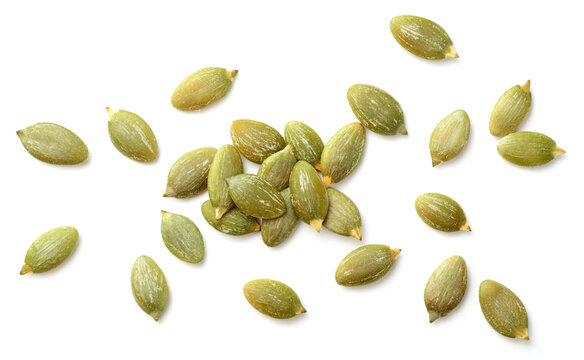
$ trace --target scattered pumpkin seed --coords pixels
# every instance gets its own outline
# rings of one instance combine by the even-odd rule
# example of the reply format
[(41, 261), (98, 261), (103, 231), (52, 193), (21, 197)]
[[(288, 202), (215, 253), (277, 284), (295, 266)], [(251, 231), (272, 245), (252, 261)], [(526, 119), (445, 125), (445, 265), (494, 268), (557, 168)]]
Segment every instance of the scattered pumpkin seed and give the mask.
[(479, 300), (484, 317), (495, 330), (506, 337), (515, 338), (520, 338), (525, 340), (529, 340), (528, 331), (528, 320), (527, 313), (523, 304), (519, 298), (509, 289), (503, 285), (492, 280), (486, 280), (481, 283), (479, 290)]
[(88, 150), (84, 142), (75, 134), (66, 128), (56, 124), (50, 123), (38, 123), (16, 132), (26, 150), (34, 157), (41, 161), (52, 164), (61, 165), (72, 165), (84, 162), (88, 157)]
[(285, 214), (286, 210), (286, 204), (284, 199), (275, 187), (266, 180), (256, 175), (248, 174), (241, 174), (226, 179), (229, 189), (229, 193), (236, 206), (242, 211), (251, 216), (267, 219), (277, 218)]
[(292, 146), (293, 152), (298, 160), (303, 160), (311, 164), (318, 170), (320, 170), (320, 160), (322, 151), (324, 147), (324, 143), (318, 134), (314, 130), (304, 123), (296, 121), (289, 121), (285, 127), (284, 134), (286, 143)]
[(124, 110), (116, 110), (106, 107), (106, 110), (109, 118), (108, 127), (111, 141), (118, 151), (127, 157), (136, 161), (143, 162), (152, 162), (157, 158), (158, 152), (158, 145), (154, 134), (150, 127), (142, 118), (135, 114)]
[(135, 300), (142, 310), (148, 314), (156, 321), (158, 321), (167, 304), (169, 297), (169, 289), (164, 274), (155, 261), (146, 255), (138, 257), (133, 266), (131, 274), (131, 282), (132, 290)]
[(390, 94), (379, 88), (371, 85), (361, 84), (355, 84), (348, 89), (347, 96), (351, 109), (359, 121), (368, 129), (376, 133), (384, 135), (394, 135), (398, 134), (407, 135), (407, 131), (404, 121), (404, 115), (400, 105)]
[(317, 232), (320, 232), (322, 224), (327, 214), (329, 204), (326, 189), (323, 182), (314, 167), (305, 161), (298, 161), (291, 172), (290, 179), (290, 193), (293, 206), (296, 213), (301, 220), (306, 223), (311, 225)]
[(201, 210), (204, 217), (208, 223), (210, 225), (217, 230), (228, 235), (235, 235), (235, 236), (248, 234), (252, 232), (260, 231), (260, 225), (255, 217), (253, 217), (246, 214), (237, 208), (234, 207), (223, 215), (220, 219), (216, 219), (215, 210), (210, 201), (208, 200), (202, 204)]
[(203, 238), (196, 224), (186, 217), (182, 215), (170, 213), (162, 210), (161, 233), (164, 243), (171, 253), (181, 260), (191, 263), (198, 263), (202, 261), (204, 257), (204, 243)]
[(234, 78), (238, 72), (237, 70), (227, 70), (223, 68), (213, 67), (207, 67), (199, 70), (185, 78), (177, 87), (171, 97), (171, 103), (176, 109), (186, 111), (199, 110), (215, 102), (224, 97), (230, 88)]
[(276, 129), (264, 123), (252, 120), (236, 120), (232, 122), (231, 131), (231, 136), (233, 144), (245, 158), (253, 162), (260, 164), (271, 155), (283, 149), (286, 145), (285, 140)]
[(229, 144), (221, 147), (214, 156), (208, 175), (208, 191), (210, 200), (215, 210), (215, 215), (216, 219), (220, 219), (226, 212), (233, 208), (234, 204), (230, 196), (227, 184), (225, 179), (243, 173), (243, 164), (239, 153), (235, 147)]
[(210, 147), (204, 147), (188, 152), (176, 161), (171, 168), (168, 175), (166, 191), (163, 196), (167, 197), (186, 198), (194, 196), (201, 193), (206, 190), (208, 175), (213, 159), (218, 149)]
[(346, 195), (340, 191), (330, 187), (327, 189), (328, 203), (329, 201), (328, 211), (323, 226), (329, 230), (340, 235), (351, 236), (361, 241), (361, 218), (359, 210), (352, 200)]
[(435, 60), (447, 58), (457, 58), (459, 57), (454, 48), (452, 40), (444, 29), (433, 21), (421, 17), (408, 15), (401, 15), (393, 18), (390, 23), (390, 29), (394, 37), (399, 44), (408, 51), (415, 55), (426, 59)]
[(565, 150), (559, 148), (553, 140), (547, 136), (536, 132), (526, 132), (512, 133), (504, 137), (498, 142), (497, 149), (500, 155), (506, 160), (516, 165), (530, 167), (546, 164), (558, 156), (565, 153)]
[(456, 110), (448, 115), (438, 123), (431, 136), (429, 146), (432, 159), (432, 166), (435, 166), (445, 161), (447, 161), (457, 156), (465, 147), (470, 134), (470, 120), (467, 113), (463, 110)]
[(426, 224), (435, 229), (446, 232), (465, 231), (471, 231), (466, 219), (465, 213), (458, 203), (448, 196), (436, 193), (426, 193), (419, 196), (415, 202), (415, 207), (419, 216)]
[(445, 316), (451, 311), (458, 306), (465, 294), (467, 283), (467, 268), (464, 259), (460, 256), (453, 256), (443, 261), (434, 271), (427, 282), (424, 292), (424, 297), (425, 305), (429, 315), (430, 324), (439, 318)]
[(296, 227), (298, 221), (298, 217), (294, 210), (290, 194), (290, 189), (286, 188), (280, 192), (285, 201), (287, 210), (284, 215), (274, 219), (266, 219), (262, 221), (261, 231), (262, 239), (267, 246), (273, 247), (279, 245), (287, 239), (292, 233)]
[(371, 283), (383, 277), (390, 270), (402, 249), (393, 249), (386, 245), (374, 244), (362, 246), (352, 251), (342, 260), (337, 269), (335, 275), (336, 281), (339, 285), (348, 286), (357, 286)]
[(523, 85), (517, 85), (508, 90), (499, 98), (492, 111), (489, 126), (491, 134), (495, 136), (502, 137), (515, 131), (523, 121), (530, 109), (532, 99), (530, 89), (530, 82), (529, 80)]
[(341, 128), (338, 132), (333, 135), (324, 148), (321, 157), (321, 169), (325, 186), (327, 187), (342, 180), (350, 174), (358, 165), (364, 152), (366, 135), (364, 127), (359, 123), (351, 123)]
[(64, 260), (68, 258), (75, 248), (79, 237), (78, 231), (73, 227), (66, 226), (53, 229), (45, 233), (36, 239), (29, 248), (26, 254), (24, 264), (20, 273), (22, 275), (29, 273), (40, 273), (48, 271), (60, 265)]
[(260, 177), (265, 179), (269, 182), (279, 191), (280, 191), (288, 187), (290, 174), (297, 161), (292, 151), (292, 147), (288, 144), (284, 149), (272, 155), (265, 160), (260, 167), (257, 174)]
[(271, 317), (279, 319), (287, 319), (306, 312), (297, 295), (292, 288), (281, 282), (269, 279), (259, 279), (248, 282), (243, 287), (244, 295), (249, 303), (257, 310), (262, 313)]

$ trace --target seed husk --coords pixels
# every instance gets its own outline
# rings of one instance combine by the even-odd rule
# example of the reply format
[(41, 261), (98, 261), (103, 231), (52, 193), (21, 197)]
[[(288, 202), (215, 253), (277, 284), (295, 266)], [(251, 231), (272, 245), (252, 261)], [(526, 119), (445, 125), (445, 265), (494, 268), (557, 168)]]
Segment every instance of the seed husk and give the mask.
[(437, 60), (447, 58), (457, 58), (459, 57), (454, 48), (452, 40), (444, 29), (433, 21), (421, 17), (408, 15), (401, 15), (393, 18), (390, 23), (390, 29), (394, 37), (399, 44), (408, 51), (415, 55), (426, 59)]
[(554, 140), (543, 134), (535, 132), (525, 132), (518, 132), (507, 135), (498, 141), (497, 149), (500, 155), (506, 160), (516, 165), (530, 167), (539, 166), (548, 163), (556, 157), (566, 152), (557, 146)]
[(208, 200), (202, 204), (201, 210), (204, 217), (208, 223), (210, 225), (217, 230), (225, 234), (238, 236), (260, 231), (260, 225), (255, 217), (253, 217), (246, 214), (237, 208), (234, 207), (223, 215), (220, 219), (216, 219), (215, 210), (210, 201)]
[(118, 151), (127, 157), (136, 161), (143, 162), (152, 162), (157, 158), (158, 152), (158, 145), (154, 134), (150, 127), (142, 118), (135, 114), (124, 110), (116, 110), (106, 107), (106, 109), (109, 119), (108, 128), (111, 141)]
[(530, 110), (532, 97), (530, 90), (530, 82), (529, 80), (523, 85), (517, 85), (508, 90), (499, 98), (492, 111), (489, 126), (491, 134), (495, 136), (502, 137), (515, 131), (520, 125)]
[(385, 91), (375, 86), (363, 84), (355, 84), (348, 89), (347, 96), (351, 109), (359, 121), (368, 129), (376, 133), (384, 135), (394, 135), (398, 134), (407, 135), (407, 130), (404, 121), (404, 116), (403, 111), (399, 103), (389, 94)]
[(430, 324), (439, 318), (445, 316), (451, 311), (458, 306), (464, 296), (467, 285), (467, 268), (464, 259), (460, 256), (453, 256), (443, 261), (434, 271), (427, 282), (424, 292), (424, 302), (429, 315)]
[(78, 231), (73, 227), (66, 226), (53, 229), (43, 234), (34, 241), (29, 248), (26, 254), (24, 264), (20, 273), (22, 275), (29, 273), (40, 273), (48, 271), (60, 265), (64, 260), (68, 258), (75, 248), (79, 237)]
[(84, 162), (88, 157), (88, 150), (84, 142), (75, 134), (66, 128), (56, 124), (50, 123), (38, 123), (16, 132), (26, 150), (34, 157), (41, 161), (52, 164), (61, 165), (74, 165)]
[(359, 123), (351, 123), (343, 127), (336, 133), (330, 139), (323, 150), (321, 157), (321, 169), (323, 176), (323, 180), (326, 187), (339, 182), (350, 174), (358, 165), (364, 152), (366, 135), (365, 134), (365, 128)]
[(207, 67), (199, 70), (185, 78), (177, 87), (171, 97), (171, 103), (176, 109), (186, 111), (199, 110), (215, 102), (224, 97), (230, 88), (234, 78), (238, 72), (237, 70), (227, 70), (223, 68), (213, 67)]
[(266, 279), (256, 279), (245, 284), (243, 289), (244, 295), (249, 303), (257, 310), (262, 313), (271, 317), (279, 319), (287, 319), (306, 312), (294, 290), (285, 284), (276, 280)]
[(271, 155), (283, 149), (286, 145), (285, 140), (276, 129), (264, 123), (252, 120), (247, 120), (234, 120), (231, 127), (231, 136), (233, 144), (245, 158), (253, 162), (260, 164)]
[(289, 121), (285, 127), (284, 134), (286, 143), (292, 146), (293, 152), (298, 160), (303, 160), (311, 164), (318, 170), (320, 170), (320, 160), (324, 144), (321, 138), (314, 130), (304, 123), (296, 121)]
[(357, 286), (371, 283), (383, 277), (390, 270), (402, 249), (393, 249), (386, 245), (376, 244), (371, 244), (362, 246), (352, 251), (342, 260), (337, 269), (335, 275), (336, 281), (339, 285), (348, 286)]
[(323, 182), (314, 167), (305, 161), (298, 161), (291, 172), (290, 179), (290, 193), (293, 206), (296, 213), (301, 220), (306, 223), (311, 225), (317, 232), (320, 232), (322, 224), (327, 214), (329, 204), (326, 189)]
[(229, 187), (229, 193), (236, 206), (242, 211), (251, 216), (267, 219), (277, 218), (285, 214), (286, 210), (286, 204), (284, 199), (275, 187), (266, 180), (256, 175), (248, 174), (241, 174), (226, 179)]
[(169, 251), (178, 258), (186, 262), (193, 263), (198, 263), (202, 261), (204, 257), (204, 240), (196, 224), (186, 217), (182, 215), (170, 213), (162, 210), (161, 233), (164, 242)]
[(528, 320), (527, 313), (523, 304), (519, 298), (509, 289), (503, 285), (492, 280), (486, 280), (481, 283), (479, 290), (479, 299), (482, 311), (489, 324), (498, 332), (506, 337), (515, 338), (520, 338), (525, 340), (529, 340), (528, 331)]
[(274, 219), (266, 219), (262, 221), (261, 231), (262, 239), (267, 246), (273, 247), (279, 245), (287, 239), (288, 239), (296, 227), (298, 221), (298, 217), (295, 213), (291, 199), (289, 187), (280, 192), (285, 201), (287, 210), (284, 215)]
[(206, 190), (208, 175), (213, 159), (218, 149), (210, 147), (203, 147), (187, 153), (177, 160), (172, 166), (168, 175), (166, 191), (163, 196), (167, 197), (186, 198), (194, 196), (201, 193)]
[(156, 321), (158, 321), (167, 304), (169, 297), (169, 289), (164, 274), (155, 261), (146, 255), (138, 257), (133, 266), (131, 274), (131, 282), (132, 290), (135, 300), (142, 310), (148, 314)]
[(213, 159), (208, 175), (208, 188), (209, 198), (215, 210), (216, 219), (219, 219), (228, 211), (235, 206), (230, 196), (227, 184), (225, 179), (243, 173), (243, 164), (239, 153), (235, 147), (229, 144), (221, 147), (217, 152)]
[(294, 154), (293, 154), (291, 145), (287, 145), (284, 149), (272, 155), (265, 160), (263, 162), (258, 171), (257, 175), (271, 183), (278, 191), (280, 191), (288, 187), (290, 174), (297, 160)]
[(467, 113), (463, 110), (456, 110), (448, 115), (438, 123), (431, 136), (429, 146), (432, 159), (432, 165), (433, 167), (445, 161), (447, 161), (457, 156), (465, 147), (470, 134), (470, 120)]
[(340, 191), (330, 187), (326, 189), (329, 203), (328, 210), (323, 226), (329, 230), (340, 235), (351, 236), (361, 241), (361, 218), (359, 210), (352, 200), (346, 195)]

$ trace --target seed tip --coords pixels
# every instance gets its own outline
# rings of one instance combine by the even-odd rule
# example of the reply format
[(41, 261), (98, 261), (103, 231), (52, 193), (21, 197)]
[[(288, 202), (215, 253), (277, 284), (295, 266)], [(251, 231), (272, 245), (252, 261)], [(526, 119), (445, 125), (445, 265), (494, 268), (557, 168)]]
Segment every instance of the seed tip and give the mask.
[(320, 160), (317, 160), (314, 165), (314, 166), (317, 171), (321, 171), (320, 162)]
[(229, 72), (229, 76), (232, 81), (238, 73), (238, 70), (233, 70)]
[(462, 231), (466, 231), (471, 232), (471, 229), (469, 225), (467, 225), (469, 224), (465, 222), (465, 224), (460, 227), (461, 232)]
[(529, 93), (530, 91), (530, 85), (531, 81), (529, 80), (527, 80), (521, 87), (521, 89), (525, 92)]
[(358, 226), (356, 227), (350, 231), (350, 235), (358, 240), (362, 240), (361, 228), (362, 227)]
[(405, 124), (402, 123), (397, 130), (397, 133), (403, 135), (408, 135), (408, 134)]
[(296, 314), (299, 315), (297, 314), (305, 313), (307, 312), (305, 308), (304, 308), (302, 304), (299, 304), (296, 310)]
[(154, 320), (158, 322), (160, 317), (161, 313), (160, 311), (154, 311), (150, 313), (150, 315)]
[(390, 248), (389, 250), (389, 254), (392, 259), (398, 258), (396, 257), (401, 253), (401, 249), (394, 248)]
[(313, 219), (310, 221), (310, 225), (318, 232), (320, 232), (322, 227), (323, 219)]
[(177, 194), (176, 193), (173, 188), (169, 187), (168, 186), (164, 194), (163, 193), (163, 197), (173, 197)]
[(24, 131), (22, 130), (17, 130), (16, 133), (19, 138), (22, 138), (24, 135)]
[(20, 272), (20, 275), (24, 275), (28, 273), (32, 272), (32, 267), (30, 265), (26, 264), (24, 264)]
[(554, 158), (562, 154), (565, 154), (566, 152), (565, 150), (556, 146), (552, 152)]
[(454, 47), (454, 45), (451, 45), (446, 49), (445, 54), (445, 58), (459, 58), (459, 56), (455, 50)]
[(525, 340), (530, 340), (527, 329), (526, 327), (519, 327), (515, 329), (515, 332), (516, 338), (524, 339)]
[(323, 181), (326, 188), (327, 186), (327, 188), (334, 183), (331, 177), (327, 175), (323, 177)]
[(111, 120), (114, 115), (119, 111), (117, 110), (109, 108), (111, 107), (107, 107), (105, 108), (108, 116), (110, 120)]
[(215, 214), (216, 220), (220, 220), (224, 214), (225, 214), (227, 209), (226, 209), (223, 207), (215, 207)]
[(442, 316), (437, 312), (432, 310), (430, 310), (428, 311), (429, 317), (429, 322), (432, 323), (436, 320)]
[(253, 232), (258, 232), (262, 229), (261, 228), (260, 224), (256, 221), (254, 225)]
[(432, 167), (434, 167), (438, 165), (443, 162), (443, 161), (437, 158), (432, 157)]

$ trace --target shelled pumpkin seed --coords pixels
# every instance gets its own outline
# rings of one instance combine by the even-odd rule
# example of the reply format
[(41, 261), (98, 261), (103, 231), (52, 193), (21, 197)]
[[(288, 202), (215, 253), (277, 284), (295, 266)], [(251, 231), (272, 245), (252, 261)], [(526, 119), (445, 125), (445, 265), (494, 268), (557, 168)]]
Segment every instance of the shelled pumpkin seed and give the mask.
[(182, 215), (170, 213), (162, 210), (161, 233), (164, 243), (171, 253), (181, 260), (191, 263), (198, 263), (202, 261), (204, 257), (204, 240), (196, 224), (186, 217)]
[(315, 168), (307, 162), (301, 160), (297, 162), (292, 171), (290, 177), (290, 193), (293, 206), (296, 213), (301, 220), (306, 223), (311, 225), (317, 232), (320, 232), (322, 224), (327, 214), (329, 204), (325, 185), (318, 174)]
[(297, 295), (292, 288), (281, 282), (269, 279), (257, 279), (249, 282), (245, 284), (243, 289), (245, 298), (255, 309), (264, 314), (277, 319), (287, 319), (306, 312)]
[(492, 135), (502, 137), (515, 131), (520, 125), (530, 110), (532, 98), (530, 88), (530, 82), (529, 80), (523, 85), (517, 85), (508, 90), (499, 98), (492, 111), (489, 124), (489, 129)]
[(456, 110), (448, 115), (438, 123), (431, 136), (429, 146), (432, 159), (432, 167), (444, 162), (453, 159), (463, 150), (467, 143), (470, 133), (470, 120), (467, 113), (463, 110)]
[(234, 204), (229, 194), (228, 186), (225, 180), (230, 177), (243, 173), (243, 164), (239, 153), (234, 146), (228, 144), (221, 147), (217, 152), (214, 157), (209, 170), (207, 183), (208, 187), (209, 198), (215, 210), (215, 215), (216, 219), (220, 219), (226, 212), (233, 208)]
[(208, 200), (203, 203), (201, 207), (201, 211), (207, 223), (217, 230), (225, 234), (238, 236), (260, 231), (260, 225), (255, 217), (253, 217), (246, 214), (234, 206), (219, 219), (217, 219), (215, 215), (215, 210), (210, 201)]
[(336, 281), (339, 285), (348, 286), (356, 286), (368, 284), (380, 279), (387, 274), (393, 265), (397, 257), (402, 249), (393, 249), (386, 245), (378, 244), (371, 244), (362, 246), (352, 251), (342, 260), (337, 269), (335, 275)]
[(433, 21), (421, 17), (408, 15), (401, 15), (393, 18), (390, 23), (390, 29), (396, 41), (404, 48), (411, 53), (415, 55), (426, 59), (435, 60), (447, 58), (457, 58), (459, 57), (454, 48), (452, 40), (444, 29)]
[(355, 84), (348, 89), (347, 96), (351, 109), (359, 121), (368, 129), (376, 133), (384, 135), (394, 135), (398, 134), (407, 135), (403, 111), (399, 103), (389, 94), (385, 91), (375, 86), (363, 84)]
[(320, 160), (322, 151), (324, 147), (324, 143), (318, 134), (314, 130), (304, 123), (296, 121), (289, 121), (285, 126), (284, 134), (286, 143), (292, 146), (293, 152), (297, 159), (298, 160), (303, 160), (311, 164), (318, 170), (320, 170)]
[(244, 157), (253, 162), (260, 164), (271, 155), (283, 149), (286, 145), (285, 140), (276, 129), (264, 123), (252, 120), (245, 120), (236, 120), (232, 122), (231, 129), (231, 136), (233, 144)]
[(24, 264), (20, 272), (21, 276), (28, 273), (40, 273), (48, 271), (56, 267), (69, 257), (75, 248), (79, 237), (78, 231), (73, 227), (65, 226), (53, 229), (43, 234), (34, 241), (29, 248), (26, 254)]
[(256, 175), (248, 174), (241, 174), (226, 179), (229, 189), (229, 193), (236, 206), (242, 211), (251, 216), (266, 219), (271, 219), (279, 217), (285, 214), (286, 210), (286, 204), (283, 198), (276, 188), (266, 180)]
[(291, 145), (287, 145), (284, 149), (273, 154), (263, 161), (258, 171), (257, 175), (271, 183), (278, 191), (280, 191), (288, 187), (290, 174), (297, 160), (294, 154), (293, 154)]
[(535, 132), (525, 132), (512, 133), (504, 137), (498, 142), (497, 147), (498, 153), (506, 160), (516, 165), (530, 167), (543, 165), (549, 162), (558, 156), (565, 153), (563, 149), (558, 147), (554, 140), (543, 134)]
[(298, 221), (298, 217), (294, 210), (290, 194), (290, 189), (286, 188), (280, 192), (285, 201), (287, 210), (284, 215), (274, 219), (266, 219), (262, 220), (261, 233), (264, 243), (268, 246), (272, 247), (280, 245), (283, 242), (290, 236), (296, 227)]
[(350, 174), (358, 165), (364, 152), (366, 135), (365, 134), (365, 128), (359, 123), (351, 123), (341, 128), (338, 132), (333, 135), (324, 148), (321, 157), (321, 169), (325, 186), (327, 187), (342, 180)]
[(361, 241), (361, 218), (359, 210), (352, 200), (346, 195), (340, 191), (330, 187), (327, 190), (327, 195), (329, 204), (327, 214), (323, 226), (329, 230), (340, 235), (351, 236)]
[(238, 72), (237, 70), (227, 70), (223, 68), (213, 67), (209, 67), (198, 70), (184, 79), (177, 87), (171, 97), (171, 103), (176, 109), (186, 111), (199, 110), (215, 102), (224, 97), (230, 88), (234, 78)]
[(126, 110), (116, 110), (106, 107), (106, 110), (109, 118), (108, 129), (111, 141), (118, 151), (127, 157), (136, 161), (143, 162), (152, 162), (158, 157), (158, 145), (154, 134), (149, 125), (139, 116)]
[(29, 154), (41, 161), (51, 164), (62, 165), (74, 165), (84, 162), (88, 157), (88, 150), (85, 144), (76, 134), (62, 126), (51, 123), (38, 123), (16, 132), (23, 145)]
[(203, 147), (187, 153), (177, 160), (172, 166), (168, 175), (166, 191), (163, 196), (167, 197), (186, 198), (194, 196), (205, 191), (207, 187), (208, 174), (214, 157), (218, 149), (210, 147)]
[(421, 195), (416, 199), (415, 204), (416, 211), (421, 219), (429, 226), (435, 229), (446, 232), (465, 231), (471, 231), (466, 219), (465, 213), (459, 204), (450, 197), (436, 193), (426, 193)]
[(453, 256), (443, 261), (434, 271), (427, 282), (424, 292), (424, 302), (429, 315), (430, 324), (439, 318), (445, 316), (451, 311), (458, 306), (464, 297), (467, 285), (467, 268), (464, 259), (460, 256)]
[(131, 274), (131, 280), (132, 292), (137, 303), (143, 311), (150, 315), (156, 321), (158, 321), (168, 302), (169, 296), (169, 289), (164, 274), (157, 264), (149, 256), (143, 255), (138, 257), (133, 266)]
[(515, 338), (520, 338), (525, 340), (529, 340), (528, 331), (528, 320), (527, 313), (523, 304), (519, 298), (509, 289), (503, 285), (493, 280), (486, 280), (481, 283), (479, 290), (479, 299), (482, 311), (486, 320), (495, 330), (506, 337)]

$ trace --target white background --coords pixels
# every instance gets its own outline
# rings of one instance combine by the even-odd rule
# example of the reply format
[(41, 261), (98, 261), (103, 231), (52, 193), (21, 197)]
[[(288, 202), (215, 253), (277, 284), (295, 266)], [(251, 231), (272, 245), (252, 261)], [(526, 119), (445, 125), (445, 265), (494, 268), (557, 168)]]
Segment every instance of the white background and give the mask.
[[(582, 116), (582, 15), (577, 1), (330, 1), (248, 1), (129, 2), (104, 0), (90, 4), (84, 1), (6, 1), (0, 7), (1, 58), (0, 74), (2, 175), (0, 250), (1, 359), (102, 359), (107, 357), (135, 359), (287, 358), (367, 358), (532, 359), (581, 357), (582, 289)], [(220, 146), (230, 142), (229, 129), (232, 119), (249, 118), (268, 123), (282, 131), (287, 120), (305, 121), (327, 141), (340, 127), (356, 120), (346, 100), (346, 90), (354, 83), (374, 84), (386, 90), (402, 104), (409, 136), (384, 137), (368, 131), (364, 159), (353, 175), (336, 186), (357, 202), (363, 218), (363, 243), (324, 231), (320, 235), (302, 222), (288, 241), (276, 249), (265, 247), (258, 233), (240, 238), (223, 235), (207, 225), (199, 210), (207, 195), (185, 200), (162, 198), (169, 168), (184, 153), (203, 146)], [(500, 158), (488, 129), (489, 112), (504, 90), (532, 79), (533, 107), (521, 129), (543, 132), (568, 152), (546, 166), (532, 169), (515, 167)], [(90, 150), (90, 160), (82, 166), (51, 166), (32, 158), (24, 149), (14, 131), (38, 122), (55, 122), (79, 134)], [(391, 17), (409, 13), (432, 19), (448, 30), (461, 59), (431, 62), (411, 55), (396, 43), (388, 29)], [(508, 339), (496, 333), (483, 318), (478, 301), (478, 286), (486, 278), (508, 285), (523, 301), (529, 314), (530, 341)], [(470, 284), (462, 304), (446, 317), (429, 324), (422, 294), (428, 276), (442, 260), (457, 253), (467, 260)], [(170, 94), (183, 78), (206, 65), (240, 70), (230, 92), (222, 101), (200, 112), (183, 113), (170, 106)], [(141, 164), (124, 157), (110, 144), (105, 106), (125, 109), (141, 115), (153, 128), (160, 146), (160, 157), (154, 164)], [(334, 282), (334, 272), (342, 257), (361, 244), (383, 243), (403, 250), (391, 272), (379, 282), (359, 288), (343, 288)], [(64, 264), (45, 274), (18, 275), (27, 248), (40, 234), (63, 224), (75, 226), (81, 234), (77, 249)], [(166, 273), (172, 299), (158, 324), (137, 306), (130, 290), (130, 270), (135, 259), (144, 253), (152, 257)], [(269, 277), (291, 285), (309, 312), (282, 322), (257, 313), (246, 301), (241, 290), (247, 280)], [(160, 209), (188, 216), (198, 225), (205, 238), (206, 256), (201, 264), (182, 263), (166, 249), (160, 237)], [(429, 136), (439, 120), (458, 107), (467, 110), (473, 124), (468, 145), (457, 159), (432, 169), (428, 146)], [(423, 192), (440, 192), (455, 198), (464, 209), (473, 233), (443, 234), (426, 226), (415, 214), (414, 199)], [(245, 162), (245, 172), (256, 173), (257, 165)]]

